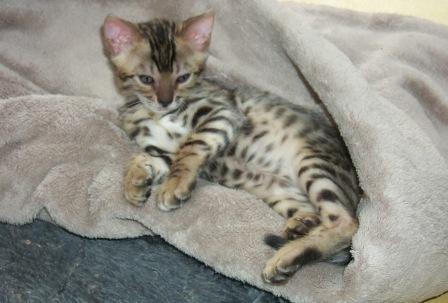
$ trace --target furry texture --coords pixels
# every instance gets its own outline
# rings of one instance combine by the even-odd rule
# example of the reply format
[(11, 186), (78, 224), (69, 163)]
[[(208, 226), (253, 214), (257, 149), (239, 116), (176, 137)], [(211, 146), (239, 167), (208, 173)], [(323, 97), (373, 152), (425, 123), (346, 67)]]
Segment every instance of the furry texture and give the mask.
[[(384, 15), (369, 15), (316, 7), (291, 6), (288, 10), (271, 1), (214, 2), (216, 1), (138, 1), (130, 3), (96, 1), (86, 9), (83, 2), (6, 1), (0, 13), (2, 25), (0, 82), (0, 221), (18, 224), (29, 222), (37, 217), (50, 220), (76, 233), (91, 237), (134, 237), (154, 231), (183, 251), (210, 265), (218, 271), (288, 298), (296, 302), (417, 302), (444, 292), (448, 283), (447, 197), (448, 189), (448, 99), (445, 89), (448, 85), (448, 30), (444, 27), (412, 18)], [(114, 90), (109, 68), (101, 51), (98, 29), (107, 14), (113, 13), (138, 22), (157, 16), (183, 18), (210, 9), (217, 11), (215, 39), (212, 43), (209, 64), (216, 74), (228, 76), (228, 80), (245, 82), (272, 91), (298, 103), (311, 104), (319, 97), (335, 120), (350, 151), (366, 196), (359, 205), (360, 227), (352, 242), (354, 259), (346, 269), (323, 263), (305, 267), (286, 286), (274, 287), (263, 284), (259, 275), (262, 265), (273, 252), (261, 241), (264, 234), (277, 232), (283, 224), (282, 219), (248, 194), (201, 182), (188, 205), (174, 213), (160, 213), (151, 202), (141, 210), (127, 204), (122, 197), (121, 185), (125, 159), (132, 154), (132, 147), (123, 132), (114, 124), (119, 97)]]
[(126, 101), (121, 108), (124, 131), (137, 143), (142, 152), (131, 160), (124, 178), (124, 195), (131, 204), (139, 206), (146, 202), (154, 189), (156, 202), (160, 210), (170, 211), (182, 206), (190, 197), (200, 173), (213, 182), (235, 189), (242, 189), (262, 200), (280, 215), (287, 219), (283, 233), (289, 241), (267, 261), (263, 273), (264, 282), (274, 284), (285, 283), (295, 272), (308, 263), (322, 261), (349, 247), (358, 224), (355, 215), (360, 196), (357, 178), (347, 150), (337, 131), (320, 111), (296, 105), (268, 92), (242, 86), (231, 89), (203, 77), (202, 73), (213, 25), (213, 13), (206, 13), (178, 23), (165, 19), (154, 19), (144, 23), (135, 24), (117, 17), (107, 16), (102, 30), (107, 53), (114, 67), (118, 82)]

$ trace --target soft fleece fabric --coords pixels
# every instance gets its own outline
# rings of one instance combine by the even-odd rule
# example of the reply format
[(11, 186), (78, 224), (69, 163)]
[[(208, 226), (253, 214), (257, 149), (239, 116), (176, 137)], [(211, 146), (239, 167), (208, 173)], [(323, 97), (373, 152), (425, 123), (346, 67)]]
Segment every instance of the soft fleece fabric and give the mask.
[[(418, 302), (448, 290), (448, 91), (448, 28), (414, 18), (391, 15), (372, 15), (315, 6), (302, 6), (267, 1), (158, 0), (112, 1), (44, 1), (6, 0), (0, 6), (0, 221), (21, 225), (37, 218), (49, 220), (75, 233), (89, 237), (119, 238), (140, 236), (155, 232), (186, 253), (213, 267), (216, 271), (267, 290), (296, 302)], [(112, 75), (102, 50), (99, 29), (106, 15), (111, 13), (133, 21), (144, 21), (153, 17), (184, 18), (211, 9), (217, 13), (209, 63), (210, 73), (234, 83), (245, 82), (280, 94), (293, 102), (315, 106), (319, 103), (326, 108), (338, 126), (350, 150), (365, 194), (359, 206), (360, 229), (353, 239), (354, 261), (345, 268), (322, 263), (302, 268), (286, 286), (268, 286), (261, 281), (260, 272), (273, 251), (262, 243), (264, 233), (281, 231), (283, 220), (251, 195), (202, 182), (187, 205), (171, 213), (164, 213), (156, 209), (151, 199), (144, 208), (134, 208), (123, 200), (121, 187), (124, 164), (135, 149), (117, 125), (117, 107), (121, 102), (113, 86)]]

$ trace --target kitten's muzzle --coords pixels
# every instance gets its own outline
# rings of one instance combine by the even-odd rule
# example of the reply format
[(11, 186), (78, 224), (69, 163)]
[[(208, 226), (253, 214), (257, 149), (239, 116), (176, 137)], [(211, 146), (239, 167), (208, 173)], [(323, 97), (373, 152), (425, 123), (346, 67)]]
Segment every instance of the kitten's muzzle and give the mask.
[(156, 89), (156, 93), (157, 101), (161, 106), (165, 108), (169, 106), (173, 101), (174, 100), (175, 92), (173, 84), (169, 81), (160, 81), (159, 85)]
[(173, 101), (173, 99), (159, 99), (158, 102), (161, 106), (165, 108), (169, 106)]

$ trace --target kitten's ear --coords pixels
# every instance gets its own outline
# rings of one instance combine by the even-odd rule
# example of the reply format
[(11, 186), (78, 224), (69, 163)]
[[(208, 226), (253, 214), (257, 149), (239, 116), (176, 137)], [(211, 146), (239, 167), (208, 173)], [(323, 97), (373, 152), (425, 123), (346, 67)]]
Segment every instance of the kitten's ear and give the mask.
[(211, 11), (188, 19), (182, 22), (180, 31), (179, 36), (191, 46), (195, 51), (205, 52), (209, 47), (214, 20), (214, 12)]
[(105, 20), (103, 25), (102, 32), (106, 48), (112, 56), (116, 56), (122, 53), (123, 51), (131, 49), (136, 43), (142, 39), (142, 37), (138, 30), (136, 26), (130, 22), (124, 20), (114, 16), (109, 16)]

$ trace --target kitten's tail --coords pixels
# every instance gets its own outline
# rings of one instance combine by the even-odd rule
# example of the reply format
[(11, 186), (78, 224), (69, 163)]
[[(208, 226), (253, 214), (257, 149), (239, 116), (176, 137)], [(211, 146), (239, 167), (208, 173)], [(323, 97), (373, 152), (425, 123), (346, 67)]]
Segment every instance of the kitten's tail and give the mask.
[(287, 243), (287, 240), (280, 236), (273, 234), (266, 234), (263, 240), (265, 244), (276, 250), (280, 249), (281, 247)]

